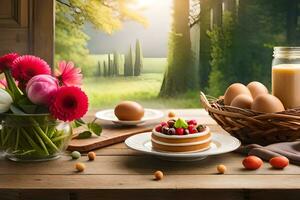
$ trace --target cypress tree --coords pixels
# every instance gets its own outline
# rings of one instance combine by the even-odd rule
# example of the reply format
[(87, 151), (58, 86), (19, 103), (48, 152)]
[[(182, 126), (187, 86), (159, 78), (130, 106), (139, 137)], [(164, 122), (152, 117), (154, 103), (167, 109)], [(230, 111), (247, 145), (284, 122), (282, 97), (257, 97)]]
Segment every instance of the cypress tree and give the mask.
[(114, 67), (113, 60), (110, 60), (110, 76), (114, 76)]
[(108, 76), (112, 76), (113, 74), (113, 66), (110, 64), (112, 64), (111, 59), (111, 55), (109, 52), (108, 57)]
[(103, 76), (106, 77), (108, 75), (108, 71), (106, 62), (104, 59), (103, 64)]
[(135, 51), (136, 49), (135, 59), (134, 72), (134, 76), (139, 76), (141, 75), (141, 71), (143, 67), (143, 55), (141, 45), (139, 40), (137, 38), (136, 43), (136, 47)]
[(130, 47), (129, 51), (125, 56), (124, 72), (124, 76), (133, 76), (134, 69), (133, 62), (134, 57), (133, 54), (131, 46)]
[(119, 71), (121, 64), (121, 57), (119, 53), (118, 52), (114, 52), (113, 61), (114, 71), (114, 75), (119, 76)]
[(101, 65), (100, 61), (98, 61), (98, 75), (99, 77), (102, 76)]

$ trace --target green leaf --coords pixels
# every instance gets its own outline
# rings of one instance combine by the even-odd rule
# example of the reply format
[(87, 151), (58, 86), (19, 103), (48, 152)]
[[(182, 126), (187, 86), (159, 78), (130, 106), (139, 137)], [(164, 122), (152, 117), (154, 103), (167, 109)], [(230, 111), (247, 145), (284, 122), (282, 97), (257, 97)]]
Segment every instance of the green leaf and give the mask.
[(87, 125), (90, 130), (91, 131), (98, 136), (100, 136), (102, 132), (102, 128), (99, 124), (93, 123), (88, 123)]
[(81, 119), (76, 119), (73, 124), (73, 127), (76, 128), (77, 128), (85, 124), (85, 122)]
[(187, 128), (188, 126), (187, 122), (183, 119), (181, 118), (179, 118), (175, 123), (175, 125), (174, 123), (175, 128)]
[(11, 104), (10, 109), (14, 114), (22, 115), (26, 115), (26, 113), (25, 113), (20, 109), (17, 107), (13, 105), (12, 106)]
[(92, 136), (92, 132), (90, 131), (86, 131), (79, 133), (77, 137), (75, 138), (79, 139), (83, 139), (90, 138)]

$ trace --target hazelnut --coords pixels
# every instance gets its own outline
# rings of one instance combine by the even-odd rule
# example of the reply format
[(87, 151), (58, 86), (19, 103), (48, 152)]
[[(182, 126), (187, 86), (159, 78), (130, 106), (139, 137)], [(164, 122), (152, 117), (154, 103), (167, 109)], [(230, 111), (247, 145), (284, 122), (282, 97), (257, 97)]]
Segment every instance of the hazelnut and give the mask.
[(162, 171), (156, 171), (154, 174), (154, 179), (157, 180), (162, 180), (164, 175)]
[(81, 163), (76, 163), (75, 167), (78, 172), (83, 172), (84, 171), (86, 167), (85, 164)]
[(225, 165), (221, 164), (217, 166), (217, 169), (218, 173), (223, 174), (225, 173), (227, 169)]
[(87, 155), (89, 160), (91, 161), (95, 160), (96, 156), (95, 152), (89, 152)]

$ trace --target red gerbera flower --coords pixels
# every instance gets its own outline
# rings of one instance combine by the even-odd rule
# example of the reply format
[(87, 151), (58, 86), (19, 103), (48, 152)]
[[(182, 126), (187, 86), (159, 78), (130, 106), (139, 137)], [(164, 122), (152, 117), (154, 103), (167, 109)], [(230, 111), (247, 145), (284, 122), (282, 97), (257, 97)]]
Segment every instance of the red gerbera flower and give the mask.
[(72, 121), (79, 118), (83, 117), (86, 113), (88, 109), (88, 98), (86, 94), (79, 88), (74, 86), (64, 86), (60, 88), (59, 88), (55, 96), (50, 105), (49, 109), (52, 115), (56, 118), (65, 121)]
[(37, 75), (43, 74), (47, 74), (49, 75), (51, 74), (51, 70), (48, 64), (43, 60), (41, 58), (30, 55), (19, 56), (13, 63), (12, 70), (12, 76), (17, 80), (18, 80), (21, 85), (25, 87), (28, 81), (33, 77)]
[(82, 79), (81, 69), (75, 67), (73, 62), (60, 61), (58, 64), (58, 68), (55, 72), (55, 75), (60, 82), (61, 85), (70, 86), (77, 86), (81, 85)]
[(0, 58), (0, 73), (2, 73), (5, 69), (9, 69), (11, 68), (13, 63), (15, 59), (19, 57), (20, 56), (16, 53), (11, 53), (4, 55), (1, 57)]

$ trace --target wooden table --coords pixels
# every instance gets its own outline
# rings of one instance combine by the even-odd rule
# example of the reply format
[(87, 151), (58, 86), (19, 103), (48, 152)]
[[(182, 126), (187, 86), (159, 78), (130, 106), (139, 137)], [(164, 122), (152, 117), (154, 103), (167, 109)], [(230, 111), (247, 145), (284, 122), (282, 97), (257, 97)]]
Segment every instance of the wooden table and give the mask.
[[(292, 165), (283, 170), (272, 170), (267, 162), (261, 169), (254, 171), (244, 170), (241, 163), (243, 156), (233, 153), (210, 157), (202, 161), (181, 163), (164, 161), (153, 157), (140, 154), (130, 150), (122, 143), (97, 150), (97, 159), (90, 163), (85, 155), (80, 159), (87, 167), (84, 173), (78, 173), (74, 171), (74, 165), (77, 161), (72, 161), (67, 154), (58, 160), (38, 163), (16, 163), (2, 159), (0, 163), (0, 199), (60, 200), (115, 199), (137, 199), (141, 200), (156, 199), (214, 199), (218, 198), (223, 200), (228, 199), (232, 200), (239, 199), (300, 199), (300, 167)], [(202, 122), (208, 124), (213, 131), (225, 132), (202, 110), (192, 109), (194, 110), (177, 110), (178, 116), (198, 119)], [(165, 178), (161, 181), (153, 181), (153, 172), (159, 169), (165, 173)], [(216, 165), (223, 163), (228, 167), (227, 174), (221, 175), (216, 173)]]

